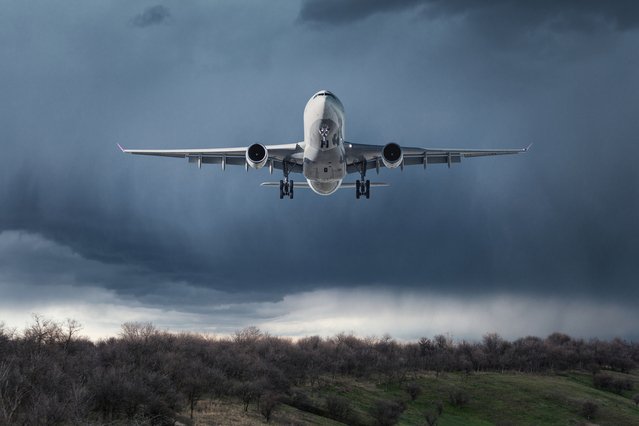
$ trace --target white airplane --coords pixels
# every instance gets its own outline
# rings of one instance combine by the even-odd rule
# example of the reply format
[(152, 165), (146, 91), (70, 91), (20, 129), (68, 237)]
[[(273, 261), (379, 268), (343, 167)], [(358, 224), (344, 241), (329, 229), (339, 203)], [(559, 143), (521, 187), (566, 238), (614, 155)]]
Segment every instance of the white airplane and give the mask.
[[(282, 170), (284, 179), (279, 181), (280, 198), (293, 198), (295, 188), (310, 188), (319, 195), (330, 195), (342, 188), (354, 188), (357, 200), (361, 197), (370, 198), (370, 187), (387, 186), (383, 183), (372, 183), (366, 179), (366, 171), (375, 168), (378, 174), (381, 166), (391, 169), (413, 165), (446, 164), (459, 163), (463, 157), (475, 157), (526, 152), (530, 147), (518, 149), (451, 149), (402, 147), (394, 142), (383, 145), (372, 145), (358, 144), (345, 141), (345, 113), (342, 103), (332, 92), (322, 90), (313, 95), (306, 105), (304, 112), (304, 140), (298, 143), (275, 145), (265, 145), (255, 143), (247, 147), (225, 148), (150, 150), (125, 149), (118, 145), (123, 152), (132, 154), (184, 158), (201, 168), (203, 163), (221, 164), (222, 171), (228, 165), (241, 165), (257, 169), (267, 166), (271, 174), (274, 169)], [(295, 183), (289, 179), (289, 173), (302, 173), (307, 183)], [(359, 173), (362, 178), (353, 183), (344, 183), (343, 180), (348, 173)], [(264, 182), (263, 186), (278, 186), (278, 182)]]

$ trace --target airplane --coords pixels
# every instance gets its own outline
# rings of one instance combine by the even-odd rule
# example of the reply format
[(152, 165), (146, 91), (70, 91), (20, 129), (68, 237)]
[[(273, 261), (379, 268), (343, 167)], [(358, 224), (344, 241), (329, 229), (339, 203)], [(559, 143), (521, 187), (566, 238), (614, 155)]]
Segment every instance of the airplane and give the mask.
[[(284, 178), (279, 181), (280, 199), (286, 197), (293, 199), (295, 188), (309, 188), (319, 195), (328, 196), (343, 188), (355, 189), (356, 198), (370, 198), (370, 187), (388, 186), (384, 183), (372, 183), (365, 177), (368, 170), (375, 169), (378, 175), (381, 167), (392, 169), (421, 164), (425, 170), (429, 164), (447, 164), (449, 169), (453, 163), (460, 163), (463, 158), (522, 153), (527, 152), (530, 147), (515, 149), (460, 149), (403, 147), (394, 141), (383, 145), (356, 144), (345, 140), (345, 111), (341, 102), (331, 91), (321, 90), (313, 95), (304, 108), (304, 140), (296, 143), (273, 145), (253, 144), (247, 147), (221, 148), (153, 150), (127, 149), (118, 144), (121, 151), (129, 154), (184, 158), (201, 168), (203, 164), (220, 164), (223, 171), (229, 165), (239, 165), (256, 169), (267, 167), (272, 175), (273, 169), (282, 170)], [(361, 178), (354, 183), (342, 182), (349, 173), (359, 173)], [(288, 176), (292, 173), (302, 173), (307, 182), (293, 182)], [(278, 186), (278, 182), (264, 182), (263, 186)]]

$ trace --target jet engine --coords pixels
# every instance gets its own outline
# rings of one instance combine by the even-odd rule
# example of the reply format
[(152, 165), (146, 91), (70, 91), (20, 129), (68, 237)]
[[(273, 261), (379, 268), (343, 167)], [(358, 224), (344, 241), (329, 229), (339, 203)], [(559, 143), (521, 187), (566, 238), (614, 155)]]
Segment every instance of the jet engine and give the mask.
[(391, 142), (384, 146), (382, 153), (382, 160), (385, 167), (390, 169), (395, 168), (401, 165), (403, 160), (403, 153), (401, 147), (396, 143)]
[(265, 165), (268, 159), (268, 153), (267, 149), (263, 144), (255, 143), (248, 147), (246, 151), (246, 161), (252, 168), (259, 169)]

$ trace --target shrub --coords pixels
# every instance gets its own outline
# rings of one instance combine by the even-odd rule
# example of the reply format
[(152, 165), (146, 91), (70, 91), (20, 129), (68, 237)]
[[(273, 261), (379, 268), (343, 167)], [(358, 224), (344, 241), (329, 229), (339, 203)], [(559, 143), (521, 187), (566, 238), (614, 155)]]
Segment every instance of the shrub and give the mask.
[(460, 389), (456, 389), (449, 392), (449, 399), (451, 404), (457, 407), (462, 407), (466, 405), (470, 400), (468, 393)]
[(343, 397), (335, 395), (331, 395), (326, 398), (326, 408), (330, 417), (334, 419), (343, 421), (348, 422), (352, 418), (353, 414), (353, 410), (349, 400)]
[(260, 403), (260, 413), (264, 416), (267, 423), (270, 421), (273, 412), (279, 403), (279, 400), (276, 394), (271, 393), (267, 393), (262, 399)]
[(421, 386), (417, 383), (413, 382), (408, 384), (407, 384), (405, 389), (406, 391), (409, 395), (412, 401), (415, 401), (416, 399), (422, 392)]
[(403, 402), (399, 401), (378, 400), (373, 406), (371, 410), (371, 414), (379, 426), (390, 426), (396, 424), (399, 420), (399, 418), (405, 409)]
[(591, 401), (585, 401), (582, 406), (581, 413), (586, 419), (591, 420), (596, 414), (598, 410), (598, 405)]
[(435, 426), (437, 425), (437, 421), (439, 416), (433, 411), (427, 411), (424, 415), (426, 422), (429, 426)]
[(593, 376), (593, 383), (596, 388), (620, 394), (625, 390), (633, 390), (633, 384), (631, 380), (627, 379), (619, 379), (606, 374), (597, 374)]

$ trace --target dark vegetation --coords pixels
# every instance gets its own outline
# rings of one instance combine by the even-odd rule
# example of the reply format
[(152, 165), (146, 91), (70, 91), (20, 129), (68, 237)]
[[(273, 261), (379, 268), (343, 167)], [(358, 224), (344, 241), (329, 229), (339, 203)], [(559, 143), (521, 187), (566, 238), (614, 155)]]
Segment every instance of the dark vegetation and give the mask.
[[(231, 400), (244, 410), (254, 407), (267, 423), (283, 405), (348, 424), (368, 424), (391, 425), (397, 423), (409, 404), (426, 393), (419, 375), (430, 374), (433, 378), (448, 374), (464, 377), (479, 372), (561, 373), (576, 370), (589, 372), (592, 381), (589, 385), (607, 392), (622, 394), (631, 402), (634, 383), (621, 377), (639, 364), (639, 344), (617, 339), (609, 341), (574, 339), (558, 332), (545, 338), (529, 337), (508, 341), (495, 334), (487, 334), (481, 342), (454, 341), (442, 335), (402, 344), (387, 336), (380, 338), (363, 338), (342, 334), (330, 338), (308, 337), (296, 341), (270, 336), (252, 327), (236, 332), (231, 338), (214, 338), (193, 334), (177, 334), (160, 331), (150, 324), (124, 323), (119, 337), (93, 342), (80, 336), (81, 326), (73, 320), (58, 323), (35, 315), (33, 323), (20, 333), (0, 326), (0, 424), (174, 424), (179, 415), (192, 416), (202, 398)], [(390, 396), (356, 408), (347, 391), (319, 395), (314, 392), (329, 381), (339, 379), (364, 379), (388, 390)], [(422, 424), (436, 424), (447, 408), (461, 410), (474, 400), (465, 387), (451, 386), (439, 400), (433, 399), (421, 414)], [(589, 420), (601, 414), (595, 402), (584, 401), (581, 406), (581, 414)]]
[(591, 420), (594, 418), (598, 410), (598, 405), (595, 403), (591, 401), (587, 401), (583, 403), (582, 408), (582, 414), (586, 419)]

